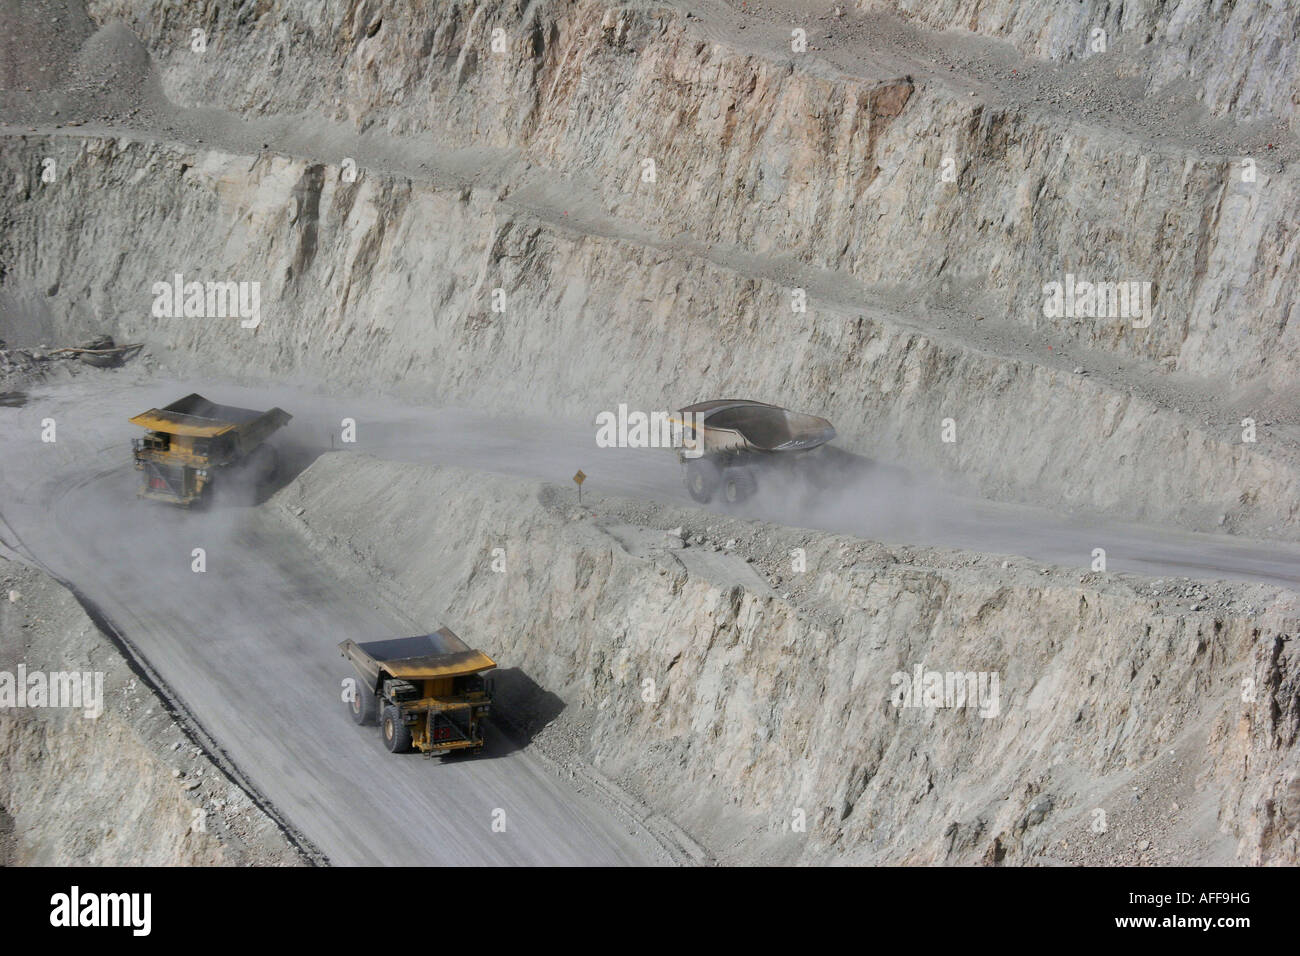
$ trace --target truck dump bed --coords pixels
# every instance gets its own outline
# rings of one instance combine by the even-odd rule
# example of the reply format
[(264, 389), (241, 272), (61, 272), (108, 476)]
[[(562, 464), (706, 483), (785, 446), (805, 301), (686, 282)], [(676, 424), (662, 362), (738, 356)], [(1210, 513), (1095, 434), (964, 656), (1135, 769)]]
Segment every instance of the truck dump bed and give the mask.
[(704, 447), (706, 451), (740, 448), (766, 452), (799, 451), (815, 448), (833, 439), (836, 433), (829, 421), (820, 417), (794, 412), (781, 407), (749, 400), (712, 400), (681, 408), (683, 415), (696, 414), (704, 427)]
[(495, 667), (497, 663), (481, 652), (470, 648), (447, 627), (426, 635), (359, 643), (349, 639), (338, 645), (342, 654), (351, 661), (358, 672), (370, 679), (372, 688), (378, 685), (381, 675), (405, 681), (425, 680), (474, 674)]
[(197, 393), (192, 393), (161, 409), (154, 408), (131, 418), (131, 422), (154, 432), (191, 438), (208, 439), (227, 435), (233, 439), (235, 452), (241, 455), (250, 451), (290, 420), (292, 416), (277, 407), (264, 412), (211, 402)]

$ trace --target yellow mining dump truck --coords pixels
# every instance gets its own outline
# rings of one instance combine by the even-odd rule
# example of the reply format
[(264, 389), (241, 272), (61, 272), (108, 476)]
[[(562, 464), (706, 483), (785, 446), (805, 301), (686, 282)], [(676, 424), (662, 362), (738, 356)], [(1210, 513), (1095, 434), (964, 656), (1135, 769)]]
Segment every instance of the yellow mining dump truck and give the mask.
[(370, 725), (378, 718), (384, 742), (391, 753), (403, 753), (415, 748), (429, 755), (447, 755), (456, 751), (480, 752), (484, 745), (483, 723), (491, 708), (491, 688), (481, 673), (496, 667), (496, 663), (484, 653), (470, 648), (448, 628), (443, 628), (433, 634), (363, 643), (347, 640), (339, 645), (341, 654), (353, 664), (358, 678), (345, 682), (344, 698), (355, 724)]
[(195, 392), (161, 409), (155, 408), (131, 418), (131, 422), (148, 430), (145, 437), (133, 440), (135, 468), (144, 474), (138, 496), (188, 507), (209, 500), (220, 472), (220, 483), (250, 492), (274, 476), (278, 464), (275, 450), (264, 440), (291, 420), (291, 416), (277, 407), (264, 412), (213, 403)]

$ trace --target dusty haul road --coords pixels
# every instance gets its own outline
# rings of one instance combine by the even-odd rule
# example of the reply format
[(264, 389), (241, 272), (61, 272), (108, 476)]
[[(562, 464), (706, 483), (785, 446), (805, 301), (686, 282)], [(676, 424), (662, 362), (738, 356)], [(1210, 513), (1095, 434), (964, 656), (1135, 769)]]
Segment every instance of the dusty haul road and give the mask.
[[(124, 421), (130, 415), (195, 390), (247, 407), (282, 406), (296, 418), (275, 440), (290, 471), (301, 471), (322, 451), (351, 449), (380, 458), (438, 464), (571, 485), (571, 476), (580, 468), (589, 476), (583, 493), (690, 503), (674, 454), (662, 449), (597, 448), (595, 424), (522, 416), (516, 419), (463, 409), (429, 407), (367, 399), (326, 397), (305, 389), (252, 387), (188, 381), (124, 383), (113, 390), (69, 384), (51, 393), (79, 415), (89, 412), (104, 418), (118, 440), (104, 464), (129, 461), (129, 439), (140, 431)], [(1090, 567), (1096, 547), (1106, 549), (1107, 571), (1300, 586), (1300, 544), (1068, 516), (1027, 505), (991, 501), (937, 487), (922, 476), (862, 469), (848, 474), (846, 483), (834, 495), (792, 487), (764, 489), (735, 513), (745, 517), (880, 540), (887, 543), (959, 548), (985, 553), (1015, 555), (1069, 567)], [(343, 445), (339, 437), (342, 418), (356, 421), (355, 444)], [(708, 508), (725, 510), (717, 499)], [(102, 409), (113, 401), (112, 414)]]
[[(580, 467), (590, 475), (587, 492), (682, 501), (686, 496), (671, 452), (595, 448), (593, 426), (500, 419), (472, 413), (211, 383), (144, 381), (124, 371), (35, 388), (20, 407), (0, 407), (0, 551), (41, 564), (98, 606), (233, 763), (291, 827), (337, 864), (661, 863), (672, 860), (644, 828), (497, 733), (483, 758), (439, 762), (387, 754), (375, 729), (352, 726), (340, 701), (340, 680), (347, 672), (337, 642), (427, 631), (446, 622), (474, 644), (473, 621), (415, 621), (350, 587), (306, 552), (294, 531), (261, 507), (226, 507), (190, 514), (135, 500), (128, 416), (196, 389), (214, 400), (256, 408), (280, 405), (296, 417), (279, 438), (287, 479), (327, 448), (343, 417), (356, 419), (356, 450), (375, 456), (431, 462), (563, 482)], [(876, 483), (867, 479), (834, 499), (796, 511), (788, 502), (760, 496), (745, 513), (792, 524), (921, 544), (960, 546), (1084, 568), (1094, 547), (1106, 547), (1110, 570), (1300, 585), (1300, 546), (1171, 531), (1073, 523), (1047, 513), (925, 491), (910, 480)], [(206, 551), (207, 572), (193, 573), (191, 552), (200, 546)], [(57, 441), (41, 441), (43, 420), (55, 420)], [(493, 832), (494, 813), (505, 811), (506, 832)]]
[[(340, 679), (348, 673), (335, 645), (346, 637), (365, 639), (432, 630), (438, 622), (418, 624), (346, 587), (301, 551), (292, 535), (250, 508), (213, 509), (205, 514), (156, 509), (133, 499), (134, 472), (129, 465), (130, 407), (162, 400), (172, 389), (128, 390), (104, 397), (73, 387), (42, 394), (23, 409), (4, 409), (0, 548), (38, 561), (98, 605), (232, 762), (290, 825), (336, 864), (654, 864), (668, 860), (645, 830), (563, 780), (536, 757), (495, 732), (483, 757), (443, 762), (386, 753), (375, 727), (358, 728), (347, 719), (340, 696)], [(57, 442), (43, 445), (36, 430), (47, 416), (57, 421)], [(207, 573), (193, 573), (190, 554), (196, 546), (207, 550)], [(505, 832), (493, 830), (503, 810)]]

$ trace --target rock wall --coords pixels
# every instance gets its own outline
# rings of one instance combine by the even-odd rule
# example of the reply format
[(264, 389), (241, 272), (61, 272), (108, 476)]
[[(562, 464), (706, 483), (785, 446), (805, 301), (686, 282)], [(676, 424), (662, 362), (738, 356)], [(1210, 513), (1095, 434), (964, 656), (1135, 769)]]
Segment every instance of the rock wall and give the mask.
[(1108, 48), (1146, 60), (1142, 74), (1150, 90), (1173, 84), (1187, 87), (1217, 115), (1231, 112), (1246, 117), (1295, 115), (1300, 85), (1300, 14), (1292, 4), (1268, 0), (1229, 3), (1201, 0), (1171, 4), (1158, 0), (1112, 4), (1104, 0), (1062, 4), (1044, 0), (1005, 2), (982, 0), (858, 0), (858, 9), (893, 11), (934, 29), (963, 29), (987, 36), (1008, 39), (1028, 55), (1053, 60), (1077, 60), (1089, 56), (1093, 29), (1105, 30)]
[(0, 706), (0, 866), (41, 866), (300, 865), (308, 861), (246, 791), (232, 784), (178, 723), (168, 706), (140, 681), (70, 593), (40, 572), (0, 559), (0, 681), (14, 682), (21, 666), (25, 675), (65, 672), (101, 674), (103, 712), (91, 719), (84, 708)]
[[(970, 348), (944, 331), (917, 329), (881, 313), (823, 304), (774, 323), (789, 294), (777, 273), (750, 275), (725, 261), (684, 256), (679, 249), (553, 225), (547, 204), (501, 204), (489, 184), (457, 190), (374, 173), (346, 184), (336, 168), (271, 156), (252, 157), (129, 142), (38, 138), (0, 157), (11, 226), (0, 239), (8, 284), (46, 297), (52, 340), (77, 340), (106, 326), (119, 342), (147, 341), (165, 362), (194, 372), (311, 381), (336, 389), (392, 390), (419, 401), (472, 403), (496, 410), (546, 410), (583, 421), (622, 402), (645, 408), (673, 407), (704, 395), (744, 394), (828, 415), (850, 447), (956, 480), (985, 494), (1198, 528), (1297, 534), (1300, 460), (1263, 428), (1259, 445), (1243, 445), (1236, 421), (1210, 427), (1148, 395), (1115, 389), (1102, 379)], [(249, 331), (235, 318), (155, 318), (152, 286), (179, 273), (189, 280), (260, 282), (261, 325)], [(41, 157), (52, 150), (64, 172), (55, 192), (37, 180)], [(946, 417), (957, 424), (956, 443), (939, 441)], [(492, 311), (494, 289), (504, 289), (506, 312)]]
[[(775, 260), (795, 283), (799, 267), (833, 270), (857, 293), (928, 317), (933, 303), (1038, 327), (1080, 344), (1203, 376), (1259, 376), (1278, 389), (1300, 370), (1296, 258), (1300, 197), (1295, 170), (1251, 148), (1258, 178), (1245, 182), (1234, 132), (1220, 129), (1212, 143), (1179, 142), (1088, 117), (1080, 103), (1032, 110), (990, 105), (939, 75), (915, 75), (885, 48), (863, 54), (864, 76), (847, 76), (813, 55), (791, 55), (787, 32), (765, 37), (761, 52), (742, 48), (668, 8), (600, 3), (490, 3), (272, 5), (230, 13), (219, 5), (91, 4), (97, 18), (136, 17), (170, 94), (187, 105), (222, 105), (247, 116), (301, 112), (377, 133), (427, 136), (439, 146), (514, 151), (558, 180), (548, 187), (571, 201), (584, 198), (663, 241), (682, 237)], [(1196, 72), (1213, 107), (1239, 120), (1294, 107), (1297, 86), (1296, 11), (1262, 2), (1233, 5), (1199, 21), (1190, 8), (1168, 15), (1145, 3), (1114, 8), (1091, 2), (1071, 6), (934, 2), (899, 5), (928, 26), (1007, 33), (1047, 56), (1084, 24), (1124, 18), (1126, 36), (1154, 20), (1165, 26), (1137, 57), (1164, 85), (1182, 68)], [(1113, 320), (1044, 318), (1042, 286), (1070, 273), (1094, 281), (1152, 282), (1158, 320), (1144, 330)], [(209, 32), (210, 52), (196, 56), (185, 43), (196, 26)], [(944, 159), (953, 159), (956, 182), (941, 179)], [(643, 182), (644, 161), (655, 161), (656, 182)], [(504, 52), (492, 51), (493, 30), (500, 30)], [(780, 324), (784, 309), (773, 308), (766, 321)], [(727, 302), (708, 308), (725, 317)]]
[[(578, 510), (569, 493), (536, 484), (338, 454), (322, 457), (271, 503), (315, 550), (421, 620), (444, 623), (502, 663), (506, 705), (518, 716), (536, 703), (521, 687), (556, 695), (596, 769), (649, 800), (725, 860), (849, 861), (866, 863), (1077, 862), (1296, 862), (1295, 656), (1286, 650), (1297, 625), (1295, 597), (1260, 587), (1200, 586), (1014, 565), (966, 553), (900, 549), (646, 504), (595, 498)], [(927, 670), (998, 673), (1000, 696), (996, 717), (962, 709), (894, 707), (894, 673), (912, 675), (918, 664)], [(792, 570), (790, 554), (805, 548), (806, 572)]]

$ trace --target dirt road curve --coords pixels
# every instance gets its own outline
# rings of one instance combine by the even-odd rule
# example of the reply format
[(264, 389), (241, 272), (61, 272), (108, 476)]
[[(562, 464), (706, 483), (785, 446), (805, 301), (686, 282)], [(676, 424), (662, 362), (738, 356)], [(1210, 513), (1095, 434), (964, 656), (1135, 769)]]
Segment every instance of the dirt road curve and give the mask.
[[(89, 391), (73, 389), (34, 399), (25, 409), (0, 409), (3, 448), (0, 546), (36, 558), (100, 606), (240, 770), (296, 830), (337, 864), (643, 864), (667, 861), (645, 830), (563, 780), (534, 755), (497, 732), (483, 757), (445, 762), (387, 754), (375, 729), (352, 726), (340, 701), (340, 677), (346, 672), (335, 648), (339, 640), (414, 632), (420, 626), (348, 589), (297, 547), (292, 535), (248, 508), (193, 514), (156, 510), (133, 500), (134, 473), (124, 458), (130, 430), (121, 412), (155, 398), (127, 390), (100, 403)], [(43, 446), (35, 429), (46, 416), (58, 422), (57, 442)], [(193, 547), (206, 549), (208, 570), (199, 575), (190, 568)], [(505, 832), (494, 829), (503, 811)]]
[[(537, 755), (497, 734), (484, 759), (441, 762), (387, 755), (374, 729), (352, 726), (339, 699), (338, 641), (429, 630), (441, 622), (412, 621), (367, 594), (355, 592), (304, 551), (295, 533), (260, 508), (229, 508), (191, 515), (135, 501), (128, 416), (196, 389), (216, 400), (255, 407), (279, 404), (296, 415), (285, 435), (287, 472), (305, 467), (345, 416), (357, 419), (357, 449), (371, 455), (452, 463), (471, 468), (564, 482), (580, 466), (590, 475), (587, 493), (680, 500), (685, 497), (671, 453), (596, 449), (592, 427), (511, 421), (467, 413), (200, 383), (143, 383), (124, 373), (90, 376), (33, 391), (21, 407), (0, 409), (0, 549), (41, 563), (99, 605), (241, 772), (293, 828), (336, 863), (508, 863), (603, 864), (668, 862), (665, 853), (643, 828), (578, 785), (561, 779)], [(1300, 584), (1300, 547), (1134, 527), (1105, 528), (1026, 509), (933, 494), (902, 508), (868, 482), (829, 505), (794, 514), (767, 500), (755, 506), (763, 516), (851, 533), (1025, 555), (1041, 561), (1087, 567), (1093, 547), (1106, 547), (1111, 570)], [(41, 442), (41, 420), (53, 418), (58, 431), (55, 443)], [(207, 572), (190, 570), (195, 547), (206, 551)], [(492, 829), (499, 810), (505, 812), (505, 833)]]

